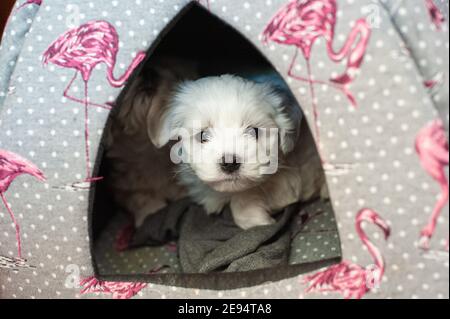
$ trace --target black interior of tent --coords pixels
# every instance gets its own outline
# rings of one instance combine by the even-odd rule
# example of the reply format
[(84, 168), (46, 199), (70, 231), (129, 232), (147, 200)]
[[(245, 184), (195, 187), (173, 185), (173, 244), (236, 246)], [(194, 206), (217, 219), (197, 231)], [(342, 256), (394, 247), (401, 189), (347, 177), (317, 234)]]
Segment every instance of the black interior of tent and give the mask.
[[(91, 188), (91, 204), (89, 217), (91, 244), (91, 252), (93, 256), (93, 264), (96, 274), (100, 279), (109, 280), (144, 281), (175, 286), (215, 289), (228, 289), (254, 285), (269, 281), (279, 280), (317, 269), (340, 261), (341, 255), (339, 238), (333, 210), (329, 202), (325, 208), (315, 203), (309, 203), (299, 208), (303, 213), (299, 216), (302, 227), (296, 238), (292, 238), (292, 250), (288, 263), (271, 268), (242, 272), (225, 272), (217, 271), (206, 273), (184, 273), (172, 265), (176, 264), (177, 250), (164, 247), (147, 247), (122, 251), (118, 251), (113, 247), (117, 234), (127, 222), (126, 217), (116, 214), (117, 210), (104, 184), (100, 180)], [(193, 3), (183, 10), (175, 20), (170, 23), (148, 51), (147, 63), (151, 63), (152, 57), (177, 54), (200, 62), (200, 71), (202, 76), (230, 73), (237, 73), (244, 68), (273, 68), (270, 62), (240, 33), (211, 14), (205, 9)], [(103, 152), (100, 147), (96, 164), (97, 175), (102, 176), (108, 169), (108, 163), (103, 156)], [(167, 264), (162, 271), (151, 271), (155, 260), (160, 264)], [(134, 72), (140, 72), (139, 68)]]

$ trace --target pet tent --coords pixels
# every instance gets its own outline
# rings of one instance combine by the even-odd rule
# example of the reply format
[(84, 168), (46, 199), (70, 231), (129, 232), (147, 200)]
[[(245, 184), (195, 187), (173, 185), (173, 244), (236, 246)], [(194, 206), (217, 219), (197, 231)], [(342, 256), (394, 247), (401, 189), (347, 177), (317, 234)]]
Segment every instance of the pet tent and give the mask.
[[(145, 0), (96, 2), (84, 0), (72, 1), (70, 5), (57, 0), (19, 1), (11, 15), (0, 47), (0, 192), (3, 205), (0, 209), (0, 298), (76, 298), (80, 297), (123, 298), (198, 297), (301, 298), (352, 297), (379, 298), (448, 298), (448, 179), (448, 5), (437, 1), (415, 0), (409, 1), (291, 0), (232, 1)], [(128, 81), (169, 32), (198, 6), (229, 25), (257, 49), (281, 74), (300, 104), (319, 145), (338, 228), (342, 257), (330, 257), (331, 265), (292, 267), (261, 272), (191, 275), (188, 286), (183, 274), (166, 277), (157, 268), (137, 276), (132, 273), (109, 276), (100, 275), (98, 261), (94, 261), (94, 210), (102, 151), (102, 135), (114, 102)], [(218, 290), (214, 282), (254, 276), (258, 284), (231, 290)], [(325, 240), (315, 233), (316, 241), (325, 244)]]

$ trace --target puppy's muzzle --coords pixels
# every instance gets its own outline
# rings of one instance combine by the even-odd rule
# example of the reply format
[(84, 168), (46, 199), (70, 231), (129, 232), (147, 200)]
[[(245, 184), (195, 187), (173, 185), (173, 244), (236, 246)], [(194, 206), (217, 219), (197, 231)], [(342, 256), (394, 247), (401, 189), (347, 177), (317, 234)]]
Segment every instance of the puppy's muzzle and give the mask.
[(241, 164), (236, 155), (224, 155), (221, 160), (220, 167), (223, 172), (227, 174), (231, 174), (235, 172), (240, 169)]

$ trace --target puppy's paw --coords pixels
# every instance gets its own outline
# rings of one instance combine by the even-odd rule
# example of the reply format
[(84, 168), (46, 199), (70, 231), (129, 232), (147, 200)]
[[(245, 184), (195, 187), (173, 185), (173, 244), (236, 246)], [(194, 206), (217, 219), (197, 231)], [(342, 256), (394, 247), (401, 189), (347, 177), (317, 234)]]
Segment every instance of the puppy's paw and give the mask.
[(213, 214), (219, 214), (223, 209), (226, 203), (226, 202), (218, 198), (211, 197), (213, 198), (204, 199), (202, 202), (203, 207), (208, 215)]
[(233, 217), (236, 225), (245, 230), (258, 226), (272, 225), (276, 222), (267, 212), (258, 208), (253, 209), (247, 209), (243, 211), (232, 211)]
[(243, 193), (233, 197), (231, 201), (230, 206), (233, 218), (237, 226), (245, 230), (258, 226), (262, 226), (274, 224), (276, 222), (270, 215), (270, 209), (264, 199), (259, 194)]
[(266, 215), (266, 216), (261, 215), (260, 217), (245, 218), (241, 218), (235, 219), (235, 223), (242, 229), (246, 230), (255, 227), (260, 226), (271, 225), (275, 223), (276, 221), (271, 217), (267, 214)]

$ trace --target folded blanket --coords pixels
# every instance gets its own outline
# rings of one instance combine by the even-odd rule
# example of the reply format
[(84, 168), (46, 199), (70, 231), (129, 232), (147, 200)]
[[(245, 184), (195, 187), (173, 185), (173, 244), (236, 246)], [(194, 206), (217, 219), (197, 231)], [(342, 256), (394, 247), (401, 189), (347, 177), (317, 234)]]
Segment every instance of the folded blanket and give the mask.
[(200, 206), (194, 204), (187, 199), (183, 199), (168, 206), (155, 214), (148, 216), (140, 228), (136, 231), (130, 247), (161, 245), (176, 239), (181, 270), (186, 273), (203, 273), (215, 271), (233, 272), (246, 271), (267, 268), (282, 265), (287, 265), (290, 254), (291, 239), (299, 230), (302, 222), (293, 222), (293, 218), (300, 210), (300, 204), (291, 205), (275, 215), (277, 222), (271, 225), (257, 227), (244, 231), (234, 224), (229, 207), (225, 208), (221, 215), (207, 215)]

